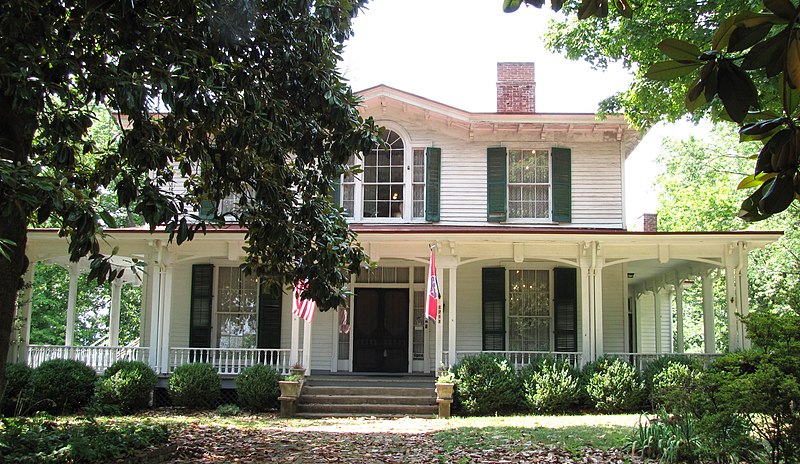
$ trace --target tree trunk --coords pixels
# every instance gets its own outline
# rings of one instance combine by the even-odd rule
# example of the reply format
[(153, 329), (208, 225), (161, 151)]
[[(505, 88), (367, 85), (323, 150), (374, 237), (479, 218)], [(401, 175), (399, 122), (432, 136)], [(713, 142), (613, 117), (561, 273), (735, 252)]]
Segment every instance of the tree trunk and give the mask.
[(0, 222), (0, 237), (10, 240), (15, 243), (9, 251), (10, 259), (0, 258), (0, 404), (4, 395), (6, 383), (5, 372), (6, 363), (11, 341), (11, 336), (16, 307), (18, 292), (24, 285), (23, 277), (29, 263), (25, 253), (27, 238), (27, 217), (7, 218)]

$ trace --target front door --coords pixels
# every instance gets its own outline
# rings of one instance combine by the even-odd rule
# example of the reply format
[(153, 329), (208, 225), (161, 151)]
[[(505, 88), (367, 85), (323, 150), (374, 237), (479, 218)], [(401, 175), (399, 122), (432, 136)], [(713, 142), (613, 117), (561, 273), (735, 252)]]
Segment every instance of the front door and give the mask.
[(355, 310), (353, 316), (353, 370), (360, 372), (408, 372), (408, 316), (409, 298), (407, 289), (356, 288), (355, 293)]

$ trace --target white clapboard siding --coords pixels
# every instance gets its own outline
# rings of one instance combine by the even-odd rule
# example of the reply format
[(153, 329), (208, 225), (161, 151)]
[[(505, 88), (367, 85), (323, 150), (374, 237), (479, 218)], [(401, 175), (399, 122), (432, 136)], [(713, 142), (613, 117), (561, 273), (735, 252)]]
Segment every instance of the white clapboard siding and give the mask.
[(591, 145), (583, 143), (572, 148), (572, 224), (578, 226), (607, 226), (622, 227), (622, 213), (623, 198), (621, 157), (618, 143), (606, 142), (599, 142)]
[(639, 339), (639, 352), (648, 353), (654, 353), (656, 350), (654, 327), (654, 301), (652, 293), (645, 293), (637, 299), (637, 324), (639, 328), (638, 341)]
[[(170, 315), (170, 347), (189, 347), (191, 292), (191, 285), (192, 265), (189, 263), (181, 263), (175, 265), (173, 269), (173, 284), (171, 300), (172, 301)], [(212, 326), (216, 327), (216, 324), (212, 322)]]
[(661, 297), (661, 322), (662, 352), (673, 352), (672, 324), (671, 301), (671, 293), (665, 290), (662, 290)]
[(312, 324), (311, 337), (311, 347), (312, 351), (311, 358), (311, 369), (316, 370), (331, 371), (333, 352), (333, 342), (332, 337), (333, 329), (332, 324), (337, 311), (329, 310), (324, 313), (317, 311), (314, 316)]
[(602, 273), (603, 279), (603, 348), (605, 352), (623, 352), (627, 351), (625, 344), (625, 326), (627, 319), (627, 314), (626, 305), (623, 288), (625, 276), (622, 265), (615, 265), (603, 269)]

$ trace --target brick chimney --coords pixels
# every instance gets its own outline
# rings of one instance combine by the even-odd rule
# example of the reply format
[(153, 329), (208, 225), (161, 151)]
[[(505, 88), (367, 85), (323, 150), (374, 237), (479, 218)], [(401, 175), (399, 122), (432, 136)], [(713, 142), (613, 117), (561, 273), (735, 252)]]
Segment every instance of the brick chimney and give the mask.
[(497, 62), (497, 113), (535, 113), (535, 87), (534, 62)]
[(646, 232), (658, 232), (657, 219), (657, 214), (653, 213), (646, 213), (639, 217), (639, 221), (641, 225), (641, 231)]

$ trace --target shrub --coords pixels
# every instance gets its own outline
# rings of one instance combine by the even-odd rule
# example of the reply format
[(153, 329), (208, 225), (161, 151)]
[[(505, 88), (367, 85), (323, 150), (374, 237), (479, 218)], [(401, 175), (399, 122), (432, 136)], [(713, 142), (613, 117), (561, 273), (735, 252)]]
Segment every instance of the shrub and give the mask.
[(111, 365), (98, 380), (95, 387), (94, 403), (101, 411), (118, 410), (123, 413), (133, 412), (148, 407), (152, 392), (157, 382), (157, 377), (155, 373), (146, 363), (138, 361), (118, 361)]
[(676, 354), (672, 355), (662, 356), (652, 361), (648, 362), (642, 372), (642, 379), (643, 379), (649, 396), (652, 392), (653, 386), (653, 380), (656, 375), (665, 369), (670, 365), (675, 364), (680, 364), (691, 368), (696, 371), (702, 370), (702, 365), (696, 360), (685, 355)]
[(222, 404), (215, 410), (215, 414), (222, 417), (235, 416), (240, 415), (241, 411), (240, 407), (234, 404)]
[(587, 372), (591, 373), (586, 381), (586, 391), (591, 402), (595, 408), (602, 412), (625, 412), (637, 410), (641, 407), (646, 396), (644, 385), (635, 367), (628, 363), (618, 359), (602, 358), (588, 365)]
[(694, 416), (673, 416), (668, 414), (662, 409), (656, 418), (640, 420), (637, 431), (630, 437), (628, 447), (632, 453), (641, 455), (646, 458), (657, 459), (661, 462), (671, 463), (682, 462), (696, 462), (701, 452), (701, 440), (696, 430)]
[(216, 408), (220, 396), (221, 382), (218, 374), (210, 364), (204, 363), (193, 363), (177, 367), (169, 379), (168, 388), (169, 397), (174, 405), (192, 408)]
[(555, 413), (566, 412), (579, 403), (581, 396), (581, 386), (578, 373), (566, 362), (549, 359), (535, 365), (530, 366), (523, 370), (521, 374), (523, 385), (523, 395), (526, 403), (534, 412), (549, 413)]
[(258, 412), (276, 408), (278, 404), (278, 397), (280, 393), (278, 382), (280, 379), (280, 374), (274, 368), (264, 365), (255, 365), (245, 369), (236, 378), (237, 395), (240, 406), (251, 411)]
[(92, 368), (82, 362), (74, 360), (55, 359), (44, 362), (34, 370), (30, 380), (32, 403), (32, 408), (57, 414), (62, 414), (76, 411), (87, 404), (92, 397), (97, 373)]
[(691, 395), (697, 394), (697, 386), (701, 371), (696, 367), (689, 364), (678, 362), (670, 362), (652, 377), (650, 390), (650, 400), (654, 408), (662, 408), (672, 413), (685, 414), (691, 410)]
[(29, 390), (30, 379), (34, 370), (25, 364), (15, 363), (11, 363), (6, 365), (5, 376), (7, 382), (4, 396), (0, 411), (5, 415), (17, 415), (25, 411), (29, 402), (30, 388)]
[(478, 415), (518, 409), (521, 402), (520, 392), (521, 383), (513, 368), (505, 358), (488, 354), (482, 354), (474, 356), (468, 356), (452, 368), (455, 378), (455, 401), (466, 413)]

